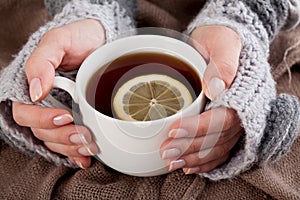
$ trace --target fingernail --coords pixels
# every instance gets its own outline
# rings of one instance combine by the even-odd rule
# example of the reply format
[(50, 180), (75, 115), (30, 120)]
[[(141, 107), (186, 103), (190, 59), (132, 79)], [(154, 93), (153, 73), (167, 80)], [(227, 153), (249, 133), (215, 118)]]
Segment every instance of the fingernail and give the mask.
[(30, 97), (33, 102), (35, 102), (40, 99), (43, 93), (42, 90), (41, 82), (39, 78), (33, 78), (30, 82), (29, 90), (30, 94)]
[(184, 169), (185, 174), (193, 174), (200, 171), (200, 167), (196, 167), (192, 168), (187, 168), (185, 171)]
[(84, 156), (91, 156), (95, 155), (88, 146), (82, 146), (84, 147), (80, 147), (78, 150), (78, 153)]
[(70, 141), (75, 144), (83, 144), (88, 145), (88, 143), (84, 135), (83, 134), (75, 133), (76, 134), (72, 134), (70, 137)]
[(176, 148), (171, 148), (173, 149), (164, 150), (162, 154), (162, 158), (165, 159), (169, 159), (178, 157), (181, 153), (181, 152), (180, 150)]
[(75, 161), (78, 166), (83, 169), (85, 169), (82, 164), (81, 162), (76, 160), (77, 161)]
[(60, 126), (68, 124), (72, 122), (73, 122), (74, 119), (73, 118), (70, 114), (66, 114), (58, 116), (53, 119), (53, 123), (58, 126)]
[(222, 80), (216, 77), (212, 78), (208, 84), (208, 89), (207, 87), (208, 91), (208, 98), (210, 98), (212, 100), (216, 99), (225, 89), (225, 82)]
[(184, 129), (173, 129), (169, 132), (168, 136), (174, 138), (180, 138), (187, 137), (189, 135), (188, 131), (187, 131)]
[(187, 163), (183, 160), (181, 159), (179, 160), (171, 161), (169, 167), (169, 169), (167, 170), (171, 171), (184, 167), (186, 164)]

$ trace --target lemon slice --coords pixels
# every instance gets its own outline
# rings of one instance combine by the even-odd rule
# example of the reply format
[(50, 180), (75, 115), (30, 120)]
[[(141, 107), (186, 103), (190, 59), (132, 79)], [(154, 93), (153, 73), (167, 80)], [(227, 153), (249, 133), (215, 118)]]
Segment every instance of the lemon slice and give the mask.
[(116, 117), (123, 120), (134, 121), (146, 121), (159, 119), (167, 117), (172, 115), (183, 109), (192, 103), (193, 99), (191, 94), (187, 87), (183, 84), (177, 80), (166, 75), (156, 74), (149, 74), (136, 77), (124, 83), (117, 91), (114, 97), (113, 102), (113, 107)]

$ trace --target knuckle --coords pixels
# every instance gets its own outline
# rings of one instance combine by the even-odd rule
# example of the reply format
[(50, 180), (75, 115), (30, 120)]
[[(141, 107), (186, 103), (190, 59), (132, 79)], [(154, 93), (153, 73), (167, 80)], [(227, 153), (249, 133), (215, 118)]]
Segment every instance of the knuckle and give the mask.
[(62, 34), (63, 30), (61, 27), (58, 27), (54, 28), (45, 33), (43, 37), (42, 36), (41, 41), (46, 40), (50, 37), (56, 37)]
[(188, 153), (190, 153), (199, 151), (199, 147), (195, 144), (193, 144), (195, 143), (191, 144), (188, 150)]
[(238, 116), (235, 110), (226, 108), (222, 108), (222, 109), (221, 113), (222, 112), (224, 116), (222, 120), (223, 126), (222, 131), (230, 130), (239, 120)]
[(198, 138), (196, 139), (195, 139), (192, 143), (189, 148), (189, 153), (199, 152), (201, 149), (201, 142), (199, 138)]
[(31, 128), (32, 132), (34, 135), (36, 137), (41, 140), (43, 139), (43, 135), (41, 130), (36, 128)]
[(196, 147), (193, 141), (193, 139), (184, 139), (181, 141), (179, 141), (180, 146), (182, 150), (182, 152), (188, 153), (193, 152), (195, 151), (193, 150), (197, 148)]
[(201, 160), (198, 155), (198, 153), (193, 153), (195, 154), (190, 154), (186, 156), (183, 158), (186, 162), (186, 166), (184, 167), (192, 167), (197, 166), (201, 164)]
[(43, 112), (42, 108), (38, 108), (39, 110), (38, 114), (39, 112), (40, 114), (38, 118), (37, 117), (37, 122), (36, 122), (38, 127), (42, 127), (47, 126), (47, 125), (52, 124), (52, 113), (50, 112)]

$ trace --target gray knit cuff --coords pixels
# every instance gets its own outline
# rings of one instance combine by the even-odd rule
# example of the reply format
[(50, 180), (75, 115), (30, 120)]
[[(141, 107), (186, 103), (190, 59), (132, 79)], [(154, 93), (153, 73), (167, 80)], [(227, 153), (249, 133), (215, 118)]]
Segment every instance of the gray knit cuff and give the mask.
[(262, 164), (264, 164), (276, 161), (280, 158), (285, 154), (290, 151), (291, 146), (297, 137), (298, 136), (300, 120), (300, 108), (299, 103), (297, 97), (286, 94), (280, 94), (275, 100), (271, 102), (271, 111), (267, 118), (267, 123), (263, 137), (261, 143), (259, 150), (258, 161)]
[[(12, 115), (11, 102), (14, 101), (32, 104), (29, 96), (27, 80), (25, 73), (24, 66), (26, 61), (38, 44), (42, 36), (51, 29), (82, 19), (90, 18), (100, 20), (106, 29), (107, 40), (110, 41), (117, 37), (118, 34), (123, 31), (129, 30), (134, 27), (131, 18), (124, 15), (124, 11), (116, 2), (110, 3), (105, 3), (102, 5), (91, 4), (86, 1), (72, 1), (66, 5), (60, 14), (56, 15), (54, 19), (43, 26), (31, 36), (27, 42), (11, 64), (0, 72), (0, 137), (5, 141), (21, 151), (31, 154), (37, 154), (58, 165), (73, 166), (69, 160), (62, 156), (48, 150), (41, 141), (34, 137), (30, 129), (26, 127), (18, 126), (14, 121)], [(45, 100), (37, 104), (42, 106), (46, 106), (52, 105), (52, 102)], [(28, 115), (29, 118), (31, 113), (24, 113), (24, 115)]]
[[(236, 150), (228, 162), (207, 173), (200, 174), (203, 176), (215, 180), (231, 178), (250, 168), (257, 163), (262, 140), (267, 123), (266, 119), (271, 110), (271, 102), (276, 99), (275, 83), (270, 72), (270, 67), (267, 59), (269, 55), (269, 42), (270, 38), (268, 32), (265, 28), (263, 23), (258, 19), (257, 14), (252, 12), (247, 5), (240, 1), (231, 1), (230, 4), (224, 1), (211, 0), (189, 26), (186, 32), (191, 33), (197, 26), (212, 25), (221, 25), (226, 26), (236, 31), (240, 36), (242, 43), (242, 48), (239, 60), (239, 64), (236, 77), (230, 88), (223, 93), (214, 101), (208, 107), (213, 108), (223, 106), (236, 110), (245, 131), (245, 135), (238, 145)], [(285, 146), (290, 146), (294, 138), (290, 138)], [(294, 130), (290, 129), (294, 133)]]
[(288, 1), (289, 5), (289, 11), (288, 20), (287, 18), (286, 23), (283, 28), (284, 30), (288, 30), (293, 29), (297, 26), (299, 25), (300, 21), (300, 4), (299, 0), (290, 0)]

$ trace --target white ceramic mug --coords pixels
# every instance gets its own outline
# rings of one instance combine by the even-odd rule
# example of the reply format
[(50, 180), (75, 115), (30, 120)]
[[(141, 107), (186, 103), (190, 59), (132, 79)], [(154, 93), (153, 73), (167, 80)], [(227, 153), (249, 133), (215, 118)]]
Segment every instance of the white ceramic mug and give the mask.
[(86, 95), (89, 81), (98, 70), (109, 62), (125, 54), (144, 52), (153, 52), (165, 54), (170, 54), (182, 60), (190, 65), (202, 80), (204, 72), (207, 65), (203, 58), (194, 48), (182, 41), (165, 36), (153, 35), (136, 35), (116, 40), (103, 46), (96, 50), (86, 58), (79, 69), (75, 82), (63, 77), (55, 77), (54, 83), (54, 87), (63, 89), (71, 95), (75, 103), (79, 105), (83, 123), (93, 132), (95, 140), (101, 151), (96, 157), (105, 164), (114, 169), (123, 173), (136, 176), (152, 176), (164, 174), (168, 172), (163, 159), (161, 158), (159, 150), (161, 145), (168, 137), (169, 126), (175, 121), (186, 116), (197, 115), (203, 110), (205, 103), (205, 98), (203, 92), (197, 97), (191, 105), (175, 114), (166, 118), (150, 121), (127, 121), (121, 120), (107, 116), (97, 111), (87, 102)]

